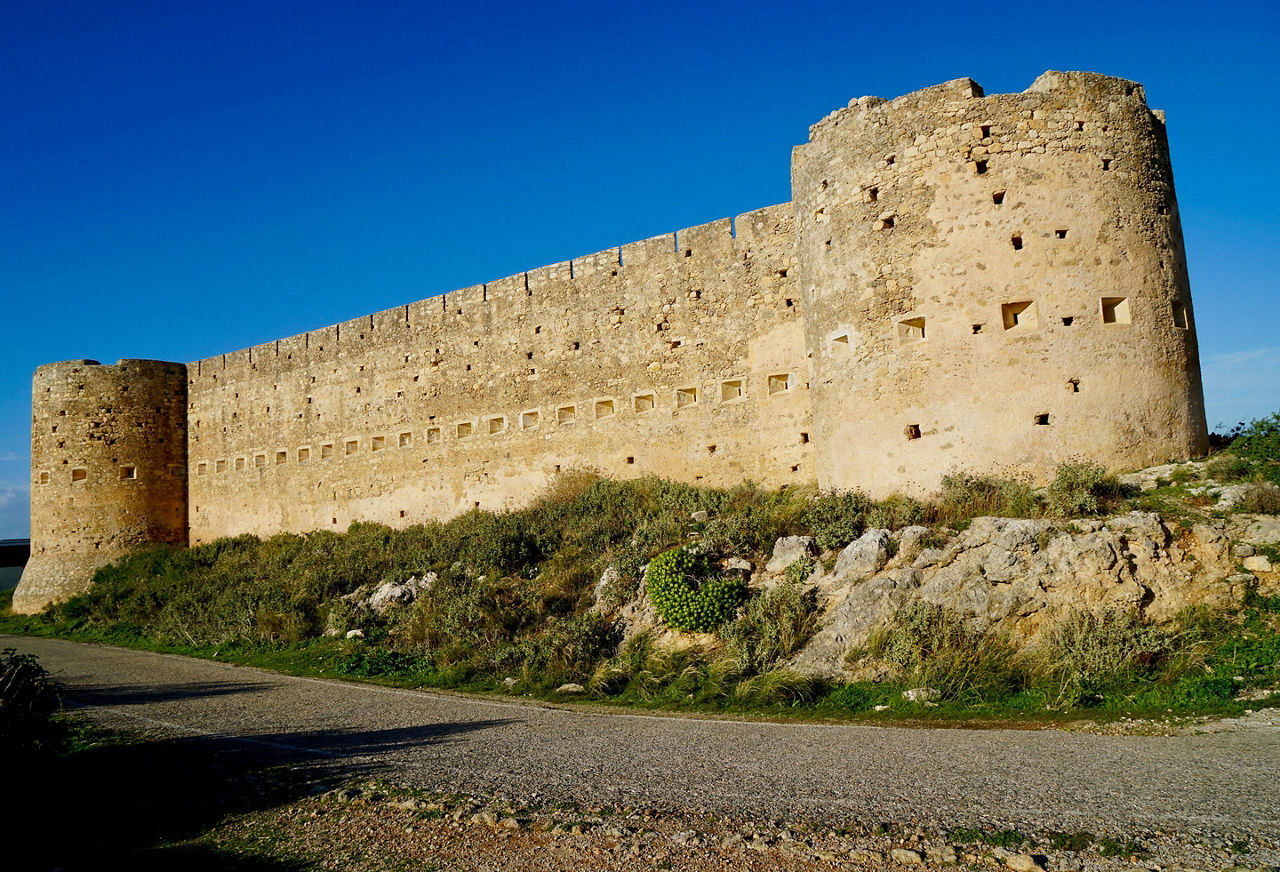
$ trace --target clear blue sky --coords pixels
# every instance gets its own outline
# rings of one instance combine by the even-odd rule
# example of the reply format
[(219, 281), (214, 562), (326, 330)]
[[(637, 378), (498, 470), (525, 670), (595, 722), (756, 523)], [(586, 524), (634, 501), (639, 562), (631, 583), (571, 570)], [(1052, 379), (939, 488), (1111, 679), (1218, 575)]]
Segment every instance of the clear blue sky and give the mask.
[(1277, 171), (1280, 6), (1273, 2), (957, 4), (953, 2), (517, 3), (4, 0), (0, 13), (0, 292), (5, 330), (0, 349), (0, 537), (27, 535), (30, 375), (40, 363), (71, 358), (195, 360), (611, 246), (789, 199), (789, 149), (806, 138), (808, 125), (860, 94), (892, 97), (955, 77), (972, 76), (990, 93), (1023, 90), (1045, 68), (1094, 70), (1142, 81), (1152, 106), (1166, 110), (1196, 308), (1211, 427), (1280, 409), (1280, 175)]

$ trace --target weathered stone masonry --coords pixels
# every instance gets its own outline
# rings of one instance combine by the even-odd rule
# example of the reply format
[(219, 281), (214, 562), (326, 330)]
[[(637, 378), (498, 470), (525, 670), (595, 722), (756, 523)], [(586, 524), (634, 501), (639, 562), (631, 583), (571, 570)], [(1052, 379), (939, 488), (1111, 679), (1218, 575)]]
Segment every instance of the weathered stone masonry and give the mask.
[(1093, 74), (1050, 72), (1022, 93), (986, 96), (967, 78), (887, 101), (863, 97), (818, 123), (792, 157), (793, 201), (403, 306), (320, 330), (186, 365), (126, 360), (111, 368), (80, 361), (40, 367), (33, 396), (33, 556), (15, 598), (15, 608), (32, 611), (87, 587), (94, 568), (141, 541), (202, 542), (230, 534), (339, 529), (360, 518), (400, 526), (467, 511), (518, 507), (561, 470), (591, 468), (618, 478), (651, 473), (718, 486), (742, 481), (919, 492), (933, 488), (947, 471), (1021, 471), (1041, 479), (1069, 455), (1127, 469), (1204, 452), (1206, 435), (1192, 308), (1163, 122), (1136, 83)]

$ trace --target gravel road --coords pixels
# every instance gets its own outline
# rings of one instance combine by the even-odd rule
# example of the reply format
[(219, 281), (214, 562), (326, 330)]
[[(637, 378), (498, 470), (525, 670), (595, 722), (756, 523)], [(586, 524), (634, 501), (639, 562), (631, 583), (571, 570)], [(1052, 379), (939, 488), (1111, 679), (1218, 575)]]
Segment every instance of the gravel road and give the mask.
[(35, 654), (69, 689), (69, 699), (101, 722), (162, 735), (199, 736), (225, 747), (431, 790), (485, 792), (591, 804), (606, 803), (822, 823), (904, 821), (941, 826), (999, 826), (1035, 831), (1167, 832), (1195, 838), (1230, 832), (1280, 837), (1280, 712), (1261, 712), (1227, 730), (1169, 737), (1104, 736), (1056, 731), (929, 729), (765, 723), (592, 712), (295, 677), (193, 659), (48, 639), (2, 637), (0, 645)]

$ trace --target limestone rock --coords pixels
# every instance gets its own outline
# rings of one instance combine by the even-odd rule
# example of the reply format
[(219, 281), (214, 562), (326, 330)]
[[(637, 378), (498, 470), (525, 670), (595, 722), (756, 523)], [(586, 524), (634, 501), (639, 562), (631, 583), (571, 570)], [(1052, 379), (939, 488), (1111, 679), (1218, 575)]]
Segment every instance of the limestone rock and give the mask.
[(1263, 572), (1263, 573), (1272, 571), (1273, 566), (1268, 558), (1262, 555), (1257, 555), (1246, 558), (1242, 562), (1243, 567), (1253, 573)]
[(345, 632), (345, 639), (363, 639), (365, 636), (364, 631), (360, 629), (353, 629)]
[(566, 683), (556, 688), (556, 694), (572, 695), (585, 693), (586, 689), (583, 685), (576, 683)]
[(1027, 853), (1020, 853), (1007, 857), (1005, 861), (1006, 866), (1014, 872), (1042, 872), (1044, 867), (1042, 860), (1034, 855)]
[(931, 702), (939, 698), (941, 694), (936, 688), (928, 687), (909, 688), (902, 692), (902, 697), (909, 702)]
[(848, 545), (841, 551), (836, 563), (834, 572), (838, 578), (850, 580), (870, 576), (883, 568), (888, 559), (888, 551), (891, 540), (889, 531), (881, 529), (871, 529), (864, 532), (861, 537)]
[(765, 568), (768, 573), (780, 573), (785, 571), (791, 564), (800, 559), (812, 555), (814, 551), (814, 538), (807, 536), (791, 536), (778, 539), (774, 547), (772, 555)]
[(916, 851), (904, 848), (895, 848), (890, 851), (890, 860), (895, 863), (901, 865), (919, 865), (923, 863), (923, 857)]
[(436, 580), (436, 573), (429, 572), (421, 579), (415, 576), (401, 583), (387, 582), (377, 587), (367, 600), (367, 606), (375, 615), (382, 617), (394, 606), (412, 603), (418, 595), (429, 590)]

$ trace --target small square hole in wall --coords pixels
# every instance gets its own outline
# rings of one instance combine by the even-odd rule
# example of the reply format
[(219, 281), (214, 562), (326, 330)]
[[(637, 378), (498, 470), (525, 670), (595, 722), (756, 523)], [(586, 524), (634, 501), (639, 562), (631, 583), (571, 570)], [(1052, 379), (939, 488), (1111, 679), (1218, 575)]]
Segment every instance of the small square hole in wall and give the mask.
[(613, 399), (606, 399), (602, 400), (597, 400), (594, 405), (594, 413), (596, 419), (601, 419), (613, 416), (615, 412), (615, 403)]
[(556, 423), (559, 425), (569, 425), (574, 423), (576, 419), (576, 407), (572, 405), (566, 406), (558, 407), (556, 411)]
[(1084, 122), (1077, 120), (1074, 124), (1074, 128), (1076, 132), (1080, 132), (1084, 130)]
[[(79, 469), (72, 469), (72, 482), (84, 480), (87, 476), (87, 470)], [(197, 465), (197, 476), (207, 475), (208, 467), (207, 463), (201, 463)]]
[(398, 447), (403, 448), (411, 447), (413, 442), (413, 436), (412, 432), (399, 433), (398, 442)]
[(572, 346), (574, 351), (580, 350), (580, 345), (582, 344), (578, 341), (575, 341)]
[(908, 424), (904, 429), (904, 434), (908, 440), (915, 440), (921, 438), (921, 429), (919, 424)]
[(1067, 385), (1068, 392), (1075, 393), (1079, 393), (1080, 378), (1072, 378), (1068, 380)]
[(1176, 301), (1172, 303), (1172, 309), (1173, 319), (1175, 327), (1182, 329), (1188, 329), (1188, 320), (1186, 306), (1181, 302)]
[(1102, 320), (1104, 324), (1131, 324), (1130, 308), (1128, 299), (1123, 297), (1103, 297), (1100, 301)]
[(540, 415), (538, 410), (527, 410), (520, 413), (520, 426), (522, 430), (532, 430), (537, 428), (539, 424), (539, 419)]
[(371, 441), (371, 450), (376, 452), (385, 449), (386, 440), (384, 436), (374, 436)]
[(669, 345), (673, 349), (681, 347), (683, 344), (683, 339), (675, 339), (670, 341)]
[(1004, 204), (1006, 192), (1002, 190), (992, 193), (992, 200), (994, 205), (1000, 205)]
[(721, 400), (726, 402), (736, 400), (742, 398), (744, 394), (743, 387), (743, 381), (739, 379), (721, 381)]
[(916, 317), (899, 321), (897, 325), (897, 334), (900, 341), (908, 343), (922, 340), (926, 338), (926, 323), (924, 317)]
[(458, 439), (468, 439), (472, 434), (473, 430), (473, 426), (472, 422), (462, 422), (455, 425), (455, 432)]
[(786, 278), (788, 275), (788, 269), (784, 268), (776, 271), (776, 275), (780, 278)]
[(406, 514), (405, 510), (399, 510), (399, 517), (401, 518), (405, 518)]
[(277, 451), (275, 454), (275, 463), (278, 465), (283, 464), (287, 462), (288, 456), (287, 451)]
[(675, 403), (677, 408), (681, 408), (693, 405), (698, 402), (698, 390), (694, 387), (686, 387), (675, 390)]
[(794, 307), (795, 301), (791, 298), (785, 298), (784, 303), (785, 307), (790, 308)]
[(988, 170), (988, 162), (984, 160), (973, 161), (973, 169), (976, 175), (980, 175), (985, 174)]
[(441, 441), (441, 427), (432, 427), (427, 429), (426, 434), (426, 440), (428, 444), (435, 444)]
[(633, 397), (633, 408), (635, 412), (640, 413), (651, 411), (656, 407), (656, 395), (649, 393), (645, 394), (638, 394)]
[(321, 459), (326, 459), (331, 458), (334, 454), (334, 443), (323, 443), (321, 446)]
[(831, 338), (831, 350), (833, 355), (838, 356), (847, 356), (851, 354), (851, 349), (850, 338), (848, 334), (841, 334)]
[(226, 469), (226, 460), (220, 459), (215, 461), (215, 473), (223, 473)]
[(1064, 316), (1060, 319), (1063, 326), (1073, 326), (1074, 320), (1074, 316)]
[(488, 434), (495, 435), (505, 432), (507, 428), (507, 421), (505, 416), (495, 416), (488, 419)]
[(692, 250), (690, 249), (685, 249), (684, 252), (684, 257), (691, 257), (692, 255)]
[(1113, 159), (1109, 158), (1102, 158), (1102, 171), (1109, 171), (1112, 169)]
[(297, 462), (300, 464), (305, 464), (309, 463), (311, 449), (308, 447), (304, 447), (297, 449)]
[(801, 432), (799, 435), (799, 440), (800, 444), (808, 444), (810, 440), (808, 432)]
[(883, 230), (893, 228), (895, 225), (895, 214), (887, 213), (879, 217), (877, 224), (877, 229)]
[(254, 456), (254, 464), (256, 468), (264, 468), (267, 464), (267, 458), (265, 454), (258, 454)]
[(791, 382), (789, 374), (784, 373), (769, 375), (767, 381), (767, 390), (770, 395), (777, 394), (791, 390)]
[(137, 468), (134, 466), (120, 466), (120, 476), (121, 480), (132, 480), (137, 478)]
[(344, 447), (344, 455), (350, 456), (356, 454), (358, 449), (358, 440), (350, 440), (345, 442)]
[(1038, 322), (1034, 301), (1020, 301), (1003, 304), (1001, 308), (1002, 321), (1005, 331), (1020, 327), (1025, 328), (1031, 328), (1037, 326)]
[(41, 472), (39, 475), (39, 484), (46, 485), (50, 483), (50, 472)]
[(1057, 229), (1053, 232), (1056, 239), (1063, 239), (1067, 238), (1068, 234), (1068, 229)]
[(335, 525), (338, 523), (338, 519), (334, 516), (331, 520), (331, 524)]
[(718, 449), (718, 445), (712, 444), (707, 446), (707, 451), (709, 455), (715, 455)]
[(885, 157), (885, 165), (888, 166), (894, 165), (896, 162), (896, 155), (890, 154)]
[(983, 332), (983, 324), (979, 323), (976, 323), (971, 325), (972, 334), (979, 334)]
[(992, 125), (980, 125), (979, 129), (981, 138), (989, 138), (991, 135)]
[(1016, 251), (1023, 249), (1023, 239), (1021, 234), (1014, 234), (1010, 240), (1012, 248)]
[(873, 203), (878, 202), (879, 188), (877, 187), (870, 187), (864, 191), (864, 202), (869, 203)]
[(1036, 426), (1048, 426), (1050, 423), (1050, 417), (1049, 413), (1042, 413), (1035, 415), (1034, 422)]
[(627, 456), (624, 462), (628, 465), (634, 465), (635, 461), (635, 456)]
[(242, 457), (237, 457), (234, 461), (234, 467), (236, 471), (244, 471), (246, 464), (246, 458)]

